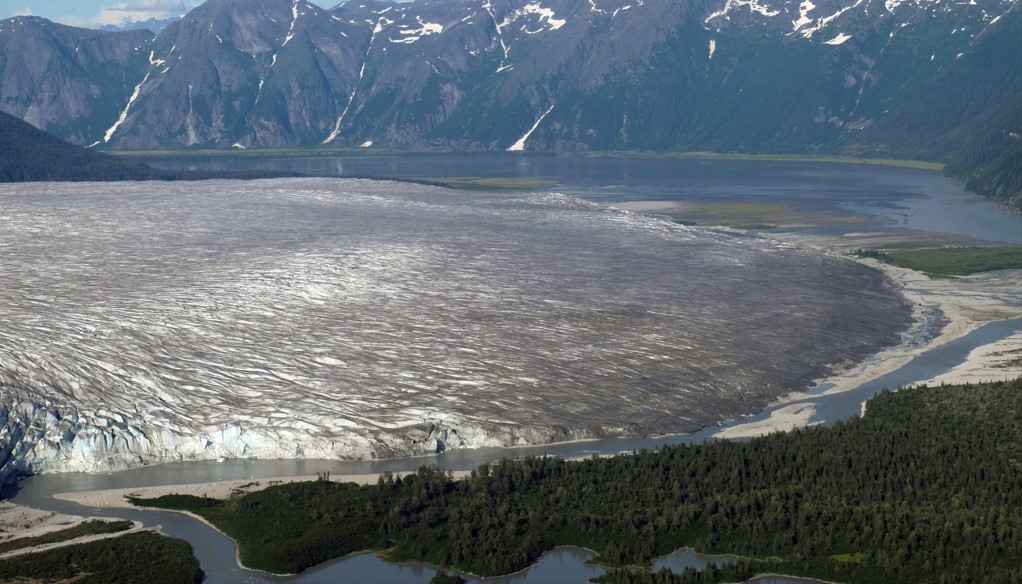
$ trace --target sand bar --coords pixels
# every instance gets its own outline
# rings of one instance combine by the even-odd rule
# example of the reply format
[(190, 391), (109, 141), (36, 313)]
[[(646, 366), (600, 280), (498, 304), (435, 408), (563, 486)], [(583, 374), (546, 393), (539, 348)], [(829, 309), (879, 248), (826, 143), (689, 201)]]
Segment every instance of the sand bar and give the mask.
[[(931, 277), (921, 272), (889, 265), (875, 260), (847, 255), (849, 248), (832, 238), (787, 233), (770, 235), (774, 238), (797, 245), (810, 247), (832, 254), (841, 254), (851, 259), (883, 271), (912, 305), (916, 321), (916, 328), (941, 322), (940, 332), (926, 343), (920, 345), (916, 338), (917, 330), (910, 330), (900, 344), (885, 349), (863, 362), (820, 382), (833, 384), (824, 394), (832, 394), (851, 390), (866, 382), (896, 370), (918, 355), (962, 337), (990, 322), (1022, 317), (1022, 270), (1001, 270), (958, 277)], [(969, 371), (967, 376), (942, 376), (937, 380), (950, 383), (952, 378), (975, 382), (1000, 380), (1022, 374), (1018, 369), (1005, 368), (995, 359), (984, 359), (979, 356), (1000, 352), (1021, 346), (1017, 340), (1007, 340), (976, 348), (966, 363), (954, 368)], [(777, 401), (783, 403), (805, 399), (811, 396), (802, 392), (795, 392)], [(931, 380), (916, 380), (920, 384)]]
[[(35, 537), (72, 528), (87, 521), (97, 520), (102, 521), (119, 521), (119, 519), (107, 517), (89, 517), (52, 512), (15, 504), (9, 501), (0, 501), (0, 542)], [(8, 551), (0, 554), (0, 559), (31, 553), (40, 552), (60, 547), (125, 535), (142, 529), (142, 523), (134, 522), (134, 527), (120, 532), (84, 536), (69, 540)]]
[(809, 420), (816, 410), (815, 405), (808, 403), (800, 403), (781, 407), (771, 412), (769, 418), (763, 420), (732, 425), (714, 434), (714, 438), (724, 439), (745, 438), (763, 435), (779, 431), (788, 431), (809, 425)]
[(944, 374), (922, 382), (929, 385), (974, 383), (984, 381), (1012, 379), (1022, 375), (1022, 365), (1017, 360), (1022, 357), (1022, 331), (998, 342), (978, 347), (970, 352), (965, 362), (957, 366), (950, 371)]
[[(310, 476), (285, 476), (229, 480), (201, 483), (166, 485), (61, 493), (55, 494), (54, 498), (79, 504), (86, 507), (97, 508), (136, 508), (128, 501), (127, 497), (154, 498), (171, 494), (182, 494), (220, 499), (225, 499), (233, 496), (262, 490), (275, 485), (319, 480), (318, 475)], [(375, 484), (381, 474), (363, 474), (361, 475), (331, 475), (329, 481), (341, 483)], [(468, 476), (470, 471), (454, 471), (453, 475), (456, 480)], [(392, 473), (395, 477), (415, 474), (412, 472)]]

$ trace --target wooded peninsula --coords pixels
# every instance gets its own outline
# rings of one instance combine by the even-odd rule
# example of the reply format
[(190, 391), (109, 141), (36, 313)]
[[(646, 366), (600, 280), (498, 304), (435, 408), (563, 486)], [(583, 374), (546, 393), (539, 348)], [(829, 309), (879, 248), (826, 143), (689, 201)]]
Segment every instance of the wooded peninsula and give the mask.
[[(383, 476), (376, 485), (362, 486), (322, 481), (282, 485), (224, 500), (177, 495), (131, 501), (137, 505), (192, 511), (238, 541), (244, 565), (276, 573), (295, 573), (333, 558), (363, 550), (379, 550), (390, 561), (418, 561), (482, 575), (506, 574), (525, 568), (558, 544), (594, 549), (600, 563), (613, 568), (603, 582), (728, 582), (757, 573), (780, 573), (850, 583), (1022, 582), (1022, 380), (886, 391), (869, 402), (865, 416), (832, 425), (774, 434), (748, 441), (683, 445), (613, 457), (571, 461), (550, 457), (505, 460), (477, 468), (467, 480), (453, 481), (447, 472), (428, 466), (405, 478)], [(748, 558), (730, 567), (680, 575), (648, 572), (652, 561), (684, 546), (708, 553), (732, 553)]]

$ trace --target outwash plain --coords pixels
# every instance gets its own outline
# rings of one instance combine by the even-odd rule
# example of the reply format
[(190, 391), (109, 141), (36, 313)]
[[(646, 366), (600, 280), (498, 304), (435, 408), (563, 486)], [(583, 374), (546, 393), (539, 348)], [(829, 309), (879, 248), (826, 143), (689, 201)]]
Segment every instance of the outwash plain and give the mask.
[(47, 183), (2, 187), (0, 330), (0, 478), (42, 472), (112, 470), (153, 463), (238, 457), (365, 459), (435, 453), (450, 448), (523, 445), (589, 438), (686, 432), (751, 412), (894, 344), (911, 322), (911, 308), (879, 270), (786, 243), (668, 221), (550, 193), (471, 193), (389, 182), (327, 179), (291, 179), (253, 182), (211, 181), (192, 185), (121, 183), (89, 186)]

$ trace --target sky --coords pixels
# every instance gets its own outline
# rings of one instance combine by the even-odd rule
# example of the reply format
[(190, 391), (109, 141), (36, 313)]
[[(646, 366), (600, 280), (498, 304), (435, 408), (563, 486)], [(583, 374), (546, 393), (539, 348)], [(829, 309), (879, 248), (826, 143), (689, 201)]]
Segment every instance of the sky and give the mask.
[[(97, 27), (107, 24), (121, 25), (126, 21), (145, 20), (152, 18), (161, 19), (180, 15), (200, 4), (204, 0), (0, 0), (0, 19), (21, 15), (31, 15), (40, 16), (64, 24), (75, 26)], [(341, 0), (309, 0), (314, 3), (327, 8), (336, 5)]]

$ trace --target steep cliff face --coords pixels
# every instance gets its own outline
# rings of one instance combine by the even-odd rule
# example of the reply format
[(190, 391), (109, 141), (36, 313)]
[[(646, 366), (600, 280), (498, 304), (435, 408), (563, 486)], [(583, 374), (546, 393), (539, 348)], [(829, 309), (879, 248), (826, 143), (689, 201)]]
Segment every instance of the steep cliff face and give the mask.
[(1022, 84), (1020, 69), (1006, 62), (1019, 54), (1019, 3), (1012, 0), (983, 0), (967, 3), (879, 0), (722, 0), (671, 2), (616, 0), (482, 0), (344, 3), (327, 11), (301, 0), (210, 0), (152, 38), (147, 32), (109, 33), (71, 29), (36, 19), (11, 19), (0, 24), (0, 85), (4, 89), (0, 107), (71, 141), (117, 149), (334, 145), (474, 149), (710, 149), (740, 151), (870, 150), (942, 160), (959, 152), (964, 137), (993, 127)]
[(121, 104), (137, 82), (139, 72), (145, 61), (145, 53), (155, 37), (150, 31), (106, 32), (68, 27), (35, 17), (17, 17), (0, 22), (0, 109), (67, 140), (83, 145), (94, 144), (104, 132), (109, 120), (114, 119)]
[(148, 47), (148, 62), (133, 95), (129, 97), (119, 115), (102, 137), (105, 144), (117, 148), (148, 148), (173, 146), (260, 147), (285, 146), (315, 142), (330, 132), (333, 121), (345, 107), (358, 75), (357, 60), (369, 38), (364, 26), (354, 26), (329, 16), (321, 9), (307, 2), (219, 0), (200, 6), (178, 22), (167, 27)]

